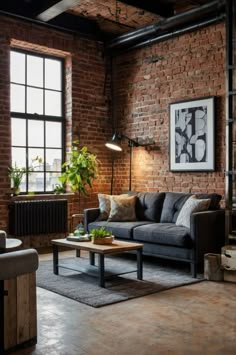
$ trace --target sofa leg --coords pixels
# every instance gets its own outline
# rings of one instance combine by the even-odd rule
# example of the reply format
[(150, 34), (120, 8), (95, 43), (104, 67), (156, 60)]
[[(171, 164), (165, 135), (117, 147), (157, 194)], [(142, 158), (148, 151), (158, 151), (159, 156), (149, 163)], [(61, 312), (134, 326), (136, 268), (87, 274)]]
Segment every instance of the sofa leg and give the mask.
[(197, 278), (197, 264), (195, 263), (191, 263), (191, 273), (193, 278)]

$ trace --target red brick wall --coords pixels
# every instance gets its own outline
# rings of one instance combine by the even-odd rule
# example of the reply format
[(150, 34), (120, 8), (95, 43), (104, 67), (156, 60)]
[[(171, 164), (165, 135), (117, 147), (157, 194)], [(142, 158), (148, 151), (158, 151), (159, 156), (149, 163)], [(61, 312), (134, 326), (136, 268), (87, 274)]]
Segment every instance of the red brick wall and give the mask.
[[(0, 191), (0, 229), (7, 230), (8, 220), (8, 205), (11, 199), (10, 192), (10, 183), (7, 168), (10, 164), (11, 159), (10, 142), (10, 119), (9, 74), (9, 57), (10, 45), (18, 47), (23, 47), (32, 50), (65, 57), (66, 63), (66, 124), (67, 148), (69, 148), (71, 140), (79, 138), (82, 145), (87, 145), (89, 149), (96, 154), (101, 163), (99, 176), (93, 188), (90, 192), (90, 198), (83, 199), (82, 206), (93, 206), (97, 205), (97, 191), (110, 192), (109, 178), (103, 177), (109, 174), (111, 166), (110, 161), (110, 156), (104, 145), (106, 140), (110, 135), (109, 128), (107, 133), (108, 109), (107, 90), (103, 90), (106, 85), (105, 78), (105, 61), (103, 53), (103, 45), (94, 41), (83, 38), (78, 35), (74, 36), (51, 29), (18, 21), (2, 16), (0, 18), (0, 99), (0, 154), (1, 158)], [(69, 213), (78, 213), (78, 199), (73, 199), (73, 204), (70, 203)]]
[[(132, 189), (139, 191), (214, 191), (224, 194), (225, 138), (225, 27), (222, 23), (135, 51), (121, 55), (114, 59), (113, 67), (115, 106), (114, 122), (116, 127), (123, 133), (132, 138), (139, 136), (151, 136), (156, 142), (156, 148), (149, 151), (141, 147), (133, 149), (133, 172)], [(112, 128), (111, 115), (109, 108), (109, 77), (105, 79), (105, 71), (109, 72), (109, 61), (105, 61), (102, 44), (74, 35), (74, 36), (50, 29), (25, 23), (1, 16), (0, 21), (0, 141), (1, 166), (0, 183), (0, 229), (7, 229), (8, 219), (8, 205), (11, 199), (9, 191), (10, 184), (7, 169), (10, 163), (10, 116), (9, 87), (9, 56), (10, 44), (17, 46), (27, 46), (32, 49), (66, 57), (67, 98), (66, 103), (67, 136), (68, 148), (71, 140), (79, 138), (92, 152), (96, 153), (101, 162), (99, 178), (95, 182), (88, 198), (83, 199), (82, 207), (97, 206), (97, 192), (110, 193), (111, 154), (103, 144), (110, 137)], [(216, 172), (173, 173), (169, 171), (169, 119), (168, 115), (169, 103), (182, 100), (217, 95), (216, 144)], [(115, 170), (114, 193), (118, 193), (128, 188), (129, 162), (128, 146), (123, 142), (124, 150), (115, 161)], [(70, 202), (70, 213), (78, 213), (78, 198)]]
[[(188, 191), (193, 192), (202, 191), (224, 193), (225, 141), (225, 24), (221, 23), (156, 44), (118, 56), (115, 65), (116, 71), (114, 88), (115, 96), (115, 121), (118, 129), (131, 138), (150, 136), (155, 139), (156, 145), (155, 150), (148, 151), (141, 147), (133, 149), (133, 169), (132, 189), (138, 191)], [(173, 102), (208, 96), (217, 96), (216, 129), (216, 172), (169, 172), (169, 104)], [(128, 176), (129, 172), (128, 163), (128, 153), (127, 142), (123, 141), (125, 151), (117, 155), (115, 166), (115, 192), (119, 192), (128, 188)]]

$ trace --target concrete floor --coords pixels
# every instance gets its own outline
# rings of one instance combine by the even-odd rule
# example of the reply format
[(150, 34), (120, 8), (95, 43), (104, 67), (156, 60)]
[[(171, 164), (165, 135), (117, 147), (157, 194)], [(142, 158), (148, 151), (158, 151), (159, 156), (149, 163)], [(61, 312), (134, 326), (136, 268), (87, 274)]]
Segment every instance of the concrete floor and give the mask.
[[(96, 309), (40, 288), (37, 289), (38, 303), (38, 342), (35, 348), (16, 352), (13, 354), (56, 355), (167, 355), (175, 354), (187, 355), (193, 354), (202, 355), (219, 355), (236, 354), (236, 283), (204, 281), (200, 283), (169, 290), (143, 297)], [(44, 255), (43, 258), (51, 258), (51, 255)]]

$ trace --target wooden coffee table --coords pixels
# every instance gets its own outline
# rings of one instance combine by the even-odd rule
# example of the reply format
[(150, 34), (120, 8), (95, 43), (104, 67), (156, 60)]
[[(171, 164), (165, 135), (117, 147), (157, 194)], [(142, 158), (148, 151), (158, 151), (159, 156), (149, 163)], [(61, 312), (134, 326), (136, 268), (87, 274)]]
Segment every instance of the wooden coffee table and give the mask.
[[(105, 256), (130, 251), (137, 251), (137, 270), (131, 272), (137, 272), (137, 278), (142, 281), (143, 275), (142, 254), (143, 244), (138, 243), (126, 242), (115, 240), (112, 244), (108, 245), (98, 245), (91, 242), (73, 242), (66, 239), (56, 239), (51, 241), (53, 248), (53, 270), (54, 274), (58, 275), (59, 271), (59, 267), (80, 271), (87, 273), (93, 276), (96, 275), (98, 276), (98, 283), (100, 287), (105, 287)], [(89, 252), (89, 259), (90, 263), (89, 268), (86, 268), (86, 270), (81, 269), (77, 269), (60, 264), (59, 263), (59, 246), (66, 247), (77, 250), (83, 250)], [(98, 254), (98, 266), (95, 265), (95, 254)], [(122, 272), (124, 274), (132, 271)], [(120, 275), (120, 273), (115, 275)]]

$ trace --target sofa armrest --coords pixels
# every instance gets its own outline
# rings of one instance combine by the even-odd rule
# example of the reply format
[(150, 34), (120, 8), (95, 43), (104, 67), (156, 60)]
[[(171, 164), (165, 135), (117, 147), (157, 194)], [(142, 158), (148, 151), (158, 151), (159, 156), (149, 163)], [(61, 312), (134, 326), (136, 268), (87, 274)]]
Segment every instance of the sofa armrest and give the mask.
[(100, 213), (100, 209), (98, 208), (93, 208), (89, 209), (85, 209), (84, 212), (84, 227), (87, 232), (88, 232), (88, 224), (96, 220), (98, 217)]
[(0, 255), (0, 280), (5, 280), (13, 278), (16, 278), (17, 276), (34, 272), (38, 269), (38, 254), (36, 250), (34, 249), (28, 249), (24, 250), (16, 251), (6, 253)]
[(198, 262), (203, 261), (205, 253), (221, 253), (221, 248), (225, 243), (225, 210), (221, 209), (220, 210), (199, 212), (191, 214), (190, 231), (191, 237), (194, 243), (195, 250), (196, 254), (196, 259)]

